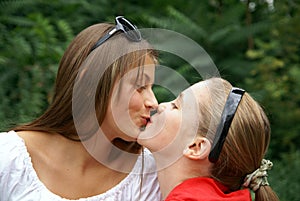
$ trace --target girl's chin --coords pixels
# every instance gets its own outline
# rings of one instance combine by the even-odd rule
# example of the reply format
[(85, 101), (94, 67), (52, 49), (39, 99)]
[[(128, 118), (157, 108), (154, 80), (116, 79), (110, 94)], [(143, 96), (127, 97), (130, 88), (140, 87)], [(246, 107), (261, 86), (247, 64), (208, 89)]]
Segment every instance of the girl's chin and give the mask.
[(158, 144), (157, 144), (158, 142), (153, 139), (139, 139), (138, 137), (137, 142), (137, 143), (148, 149), (150, 152), (154, 153), (160, 150), (160, 146), (158, 147), (157, 148)]
[(145, 131), (146, 127), (146, 125), (141, 127), (140, 128), (141, 133), (142, 132)]
[(151, 146), (148, 144), (151, 144), (148, 139), (138, 138), (137, 141), (137, 143), (150, 150), (151, 152)]
[(152, 151), (153, 145), (155, 145), (156, 142), (157, 144), (156, 138), (157, 134), (156, 133), (156, 129), (152, 129), (154, 128), (150, 125), (146, 127), (145, 130), (140, 133), (137, 139), (137, 142), (141, 145), (145, 147), (151, 151)]

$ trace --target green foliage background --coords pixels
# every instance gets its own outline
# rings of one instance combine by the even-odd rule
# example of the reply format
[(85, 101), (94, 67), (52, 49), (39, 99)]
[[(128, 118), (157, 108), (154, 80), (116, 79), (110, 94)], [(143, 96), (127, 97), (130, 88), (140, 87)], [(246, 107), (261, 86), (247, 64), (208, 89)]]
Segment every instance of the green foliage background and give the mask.
[[(1, 0), (0, 6), (0, 131), (6, 131), (11, 124), (29, 121), (43, 112), (51, 100), (52, 94), (52, 89), (59, 61), (65, 49), (74, 36), (86, 27), (92, 24), (105, 21), (113, 21), (115, 15), (123, 15), (135, 22), (140, 27), (156, 27), (170, 29), (186, 35), (200, 44), (212, 57), (222, 76), (235, 85), (244, 88), (249, 92), (264, 106), (272, 125), (272, 138), (268, 156), (276, 164), (270, 174), (270, 182), (282, 201), (299, 201), (300, 179), (299, 173), (300, 157), (299, 147), (300, 143), (300, 92), (300, 36), (300, 2), (296, 0), (278, 0), (274, 2), (273, 6), (261, 0), (209, 0), (205, 1), (191, 0), (158, 0), (146, 1), (128, 0), (124, 1), (110, 0), (54, 0), (50, 1), (34, 0), (5, 1)], [(188, 78), (191, 83), (198, 81), (195, 76), (191, 76), (186, 64), (177, 60), (166, 58), (162, 61), (172, 66)], [(164, 101), (171, 98), (165, 89), (155, 88), (159, 101)], [(255, 4), (255, 9), (250, 8)]]

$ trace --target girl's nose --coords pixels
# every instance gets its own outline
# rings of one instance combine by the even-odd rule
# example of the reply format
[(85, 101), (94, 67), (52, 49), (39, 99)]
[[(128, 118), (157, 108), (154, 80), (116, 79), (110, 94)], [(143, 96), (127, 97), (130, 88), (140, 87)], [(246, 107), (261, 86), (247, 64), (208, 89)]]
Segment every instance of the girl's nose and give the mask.
[(165, 110), (167, 106), (167, 104), (165, 103), (161, 103), (158, 105), (157, 112), (159, 113), (163, 112)]

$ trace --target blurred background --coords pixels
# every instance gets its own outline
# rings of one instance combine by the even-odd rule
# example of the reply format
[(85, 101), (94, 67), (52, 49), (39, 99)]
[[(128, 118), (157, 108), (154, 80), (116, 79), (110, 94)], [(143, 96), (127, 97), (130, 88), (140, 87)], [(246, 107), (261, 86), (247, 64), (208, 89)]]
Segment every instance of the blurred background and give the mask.
[[(222, 76), (234, 85), (244, 88), (264, 107), (271, 123), (272, 129), (272, 138), (267, 157), (274, 162), (273, 170), (269, 172), (269, 182), (282, 201), (300, 201), (300, 193), (300, 94), (300, 0), (208, 0), (204, 1), (194, 0), (153, 0), (149, 1), (127, 0), (120, 1), (114, 0), (53, 0), (49, 1), (35, 0), (22, 0), (6, 1), (0, 0), (0, 131), (6, 131), (12, 125), (29, 121), (43, 112), (51, 101), (53, 84), (61, 56), (73, 37), (83, 29), (93, 24), (106, 21), (113, 22), (116, 15), (124, 15), (140, 28), (161, 28), (173, 30), (187, 36), (201, 45), (212, 58)], [(171, 66), (188, 79), (191, 84), (200, 80), (198, 76), (193, 76), (185, 63), (169, 55), (161, 59), (167, 66)], [(159, 101), (167, 101), (173, 98), (167, 91), (160, 88), (154, 88), (155, 92)]]

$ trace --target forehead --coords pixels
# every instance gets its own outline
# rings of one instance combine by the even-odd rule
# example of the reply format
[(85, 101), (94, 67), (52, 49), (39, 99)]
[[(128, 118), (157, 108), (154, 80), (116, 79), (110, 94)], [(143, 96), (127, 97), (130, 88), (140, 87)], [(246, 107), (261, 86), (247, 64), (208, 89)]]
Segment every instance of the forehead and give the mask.
[(197, 134), (198, 129), (199, 125), (199, 120), (200, 116), (199, 109), (199, 102), (203, 92), (203, 89), (205, 89), (205, 85), (202, 83), (198, 83), (191, 86), (182, 92), (178, 99), (181, 110), (181, 115), (182, 121), (181, 123), (184, 135), (183, 135), (185, 138), (190, 140), (194, 138)]
[(128, 75), (127, 78), (131, 78), (132, 79), (136, 81), (134, 82), (141, 82), (145, 83), (154, 82), (155, 72), (155, 64), (154, 60), (150, 56), (146, 55), (143, 63), (142, 63), (138, 66), (136, 66), (130, 69), (126, 74)]
[(200, 105), (204, 104), (206, 101), (206, 103), (210, 103), (210, 97), (209, 90), (206, 82), (204, 81), (195, 84), (191, 86), (182, 92), (181, 99), (179, 96), (179, 100), (181, 103), (181, 107), (185, 115), (192, 116), (196, 118), (194, 119), (198, 119), (200, 114), (199, 111), (201, 110)]
[(136, 69), (142, 67), (150, 66), (151, 67), (155, 66), (156, 62), (155, 58), (154, 58), (150, 55), (147, 53), (146, 54), (138, 55), (135, 56), (137, 57), (131, 58), (134, 60), (130, 61), (129, 60), (129, 65), (127, 67), (128, 70)]
[(208, 91), (207, 86), (205, 82), (206, 81), (201, 81), (203, 82), (199, 82), (191, 86), (182, 92), (183, 95), (185, 96), (189, 95), (193, 95), (197, 100), (201, 97), (204, 97), (208, 95)]

